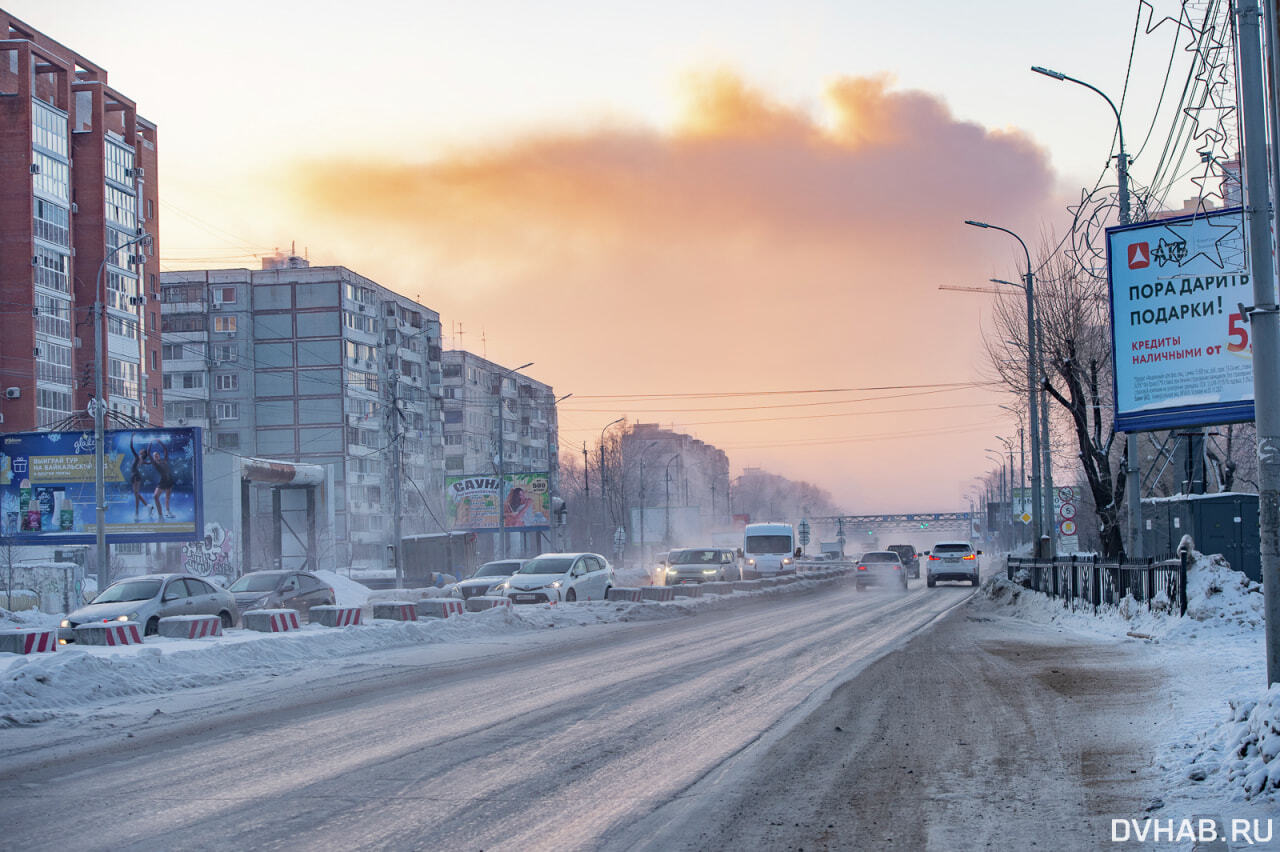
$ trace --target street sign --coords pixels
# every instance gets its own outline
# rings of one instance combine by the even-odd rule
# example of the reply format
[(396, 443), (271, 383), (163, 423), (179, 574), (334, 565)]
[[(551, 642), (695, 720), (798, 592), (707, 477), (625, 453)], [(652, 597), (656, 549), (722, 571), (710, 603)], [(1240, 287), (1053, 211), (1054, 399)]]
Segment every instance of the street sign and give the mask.
[(810, 526), (807, 520), (802, 520), (798, 527), (798, 535), (801, 546), (807, 546), (810, 540)]

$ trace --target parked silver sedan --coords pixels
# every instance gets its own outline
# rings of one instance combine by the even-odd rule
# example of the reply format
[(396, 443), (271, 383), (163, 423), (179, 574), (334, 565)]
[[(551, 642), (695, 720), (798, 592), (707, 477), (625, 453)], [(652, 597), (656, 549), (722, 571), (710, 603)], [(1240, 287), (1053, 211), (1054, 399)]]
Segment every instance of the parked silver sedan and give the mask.
[(143, 625), (144, 635), (158, 634), (160, 618), (181, 615), (218, 615), (224, 628), (234, 626), (239, 614), (234, 598), (229, 591), (217, 588), (204, 579), (189, 574), (158, 574), (130, 577), (113, 583), (95, 597), (90, 603), (71, 612), (60, 623), (59, 640), (74, 642), (74, 627), (91, 622), (133, 621)]

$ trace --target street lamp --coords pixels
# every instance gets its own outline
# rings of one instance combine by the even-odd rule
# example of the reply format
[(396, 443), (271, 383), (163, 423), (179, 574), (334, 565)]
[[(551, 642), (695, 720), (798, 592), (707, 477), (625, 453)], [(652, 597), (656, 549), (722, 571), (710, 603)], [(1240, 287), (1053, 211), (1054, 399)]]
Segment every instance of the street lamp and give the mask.
[(496, 391), (498, 417), (497, 421), (498, 433), (498, 482), (497, 491), (499, 504), (498, 508), (500, 559), (506, 559), (507, 553), (504, 488), (505, 484), (505, 433), (503, 413), (503, 382), (507, 376), (533, 365), (533, 361), (520, 366), (502, 371), (499, 375)]
[(104, 280), (105, 266), (110, 258), (133, 245), (149, 242), (152, 237), (146, 233), (141, 233), (133, 238), (107, 251), (99, 266), (95, 277), (94, 330), (94, 369), (95, 397), (92, 404), (92, 413), (94, 422), (96, 546), (99, 588), (106, 588), (110, 581), (110, 570), (106, 534), (104, 423), (106, 412), (106, 400), (104, 396), (104, 359), (102, 335), (102, 327), (105, 315)]
[(681, 453), (677, 453), (670, 458), (666, 464), (665, 477), (665, 510), (664, 533), (664, 541), (668, 546), (671, 544), (670, 527), (671, 517), (670, 512), (671, 506), (670, 499), (670, 485), (671, 475), (670, 470), (671, 462), (682, 458)]
[[(604, 511), (606, 507), (606, 498), (605, 455), (604, 443), (606, 431), (614, 425), (624, 421), (626, 417), (619, 417), (604, 426), (601, 430), (601, 435), (598, 447), (600, 460), (600, 486), (602, 509), (602, 523), (604, 519)], [(589, 484), (588, 480), (586, 495), (588, 507), (588, 528), (589, 544), (594, 550), (594, 531), (590, 517)], [(586, 475), (584, 472), (584, 480)]]
[(642, 563), (645, 558), (645, 490), (644, 457), (648, 450), (657, 445), (659, 441), (652, 441), (639, 452), (640, 504), (640, 530), (639, 543), (640, 559)]
[[(1129, 463), (1126, 472), (1126, 491), (1129, 520), (1127, 555), (1129, 559), (1141, 559), (1143, 554), (1142, 513), (1138, 438), (1136, 432), (1126, 432), (1126, 455)], [(1125, 148), (1122, 122), (1119, 110), (1116, 105), (1104, 92), (1087, 82), (1041, 66), (1032, 66), (1031, 70), (1056, 80), (1072, 82), (1090, 90), (1101, 97), (1111, 109), (1115, 117), (1119, 150), (1116, 159), (1118, 190), (1119, 217), (1121, 225), (1131, 224), (1131, 208), (1128, 175), (1129, 160)]]
[(1013, 236), (1023, 249), (1026, 260), (1025, 284), (1027, 333), (1027, 388), (1031, 437), (1032, 469), (1032, 511), (1035, 546), (1038, 553), (1043, 530), (1043, 522), (1041, 500), (1041, 480), (1039, 438), (1039, 414), (1036, 396), (1036, 362), (1037, 350), (1034, 319), (1034, 280), (1029, 252), (1024, 241), (1014, 232), (1002, 227), (972, 220), (965, 220), (965, 224), (980, 228), (997, 230)]

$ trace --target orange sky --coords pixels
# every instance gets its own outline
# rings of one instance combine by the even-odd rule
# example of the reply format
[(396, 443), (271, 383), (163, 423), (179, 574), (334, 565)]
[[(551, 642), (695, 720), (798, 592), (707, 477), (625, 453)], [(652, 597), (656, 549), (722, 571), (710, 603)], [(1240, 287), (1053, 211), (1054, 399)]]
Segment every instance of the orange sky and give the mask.
[[(563, 447), (580, 444), (616, 416), (673, 424), (728, 450), (735, 469), (756, 464), (825, 486), (851, 511), (956, 509), (996, 432), (1012, 434), (1009, 418), (993, 404), (1008, 399), (977, 388), (903, 396), (901, 391), (737, 400), (626, 401), (590, 399), (594, 395), (875, 387), (976, 381), (980, 371), (979, 323), (987, 297), (937, 291), (937, 284), (977, 283), (996, 273), (989, 261), (1015, 249), (961, 223), (968, 217), (1004, 224), (1030, 238), (1053, 209), (1054, 178), (1044, 152), (1019, 133), (998, 133), (955, 120), (939, 100), (925, 93), (895, 90), (884, 78), (843, 78), (828, 87), (822, 115), (775, 102), (728, 72), (690, 77), (686, 111), (673, 133), (623, 126), (528, 135), (500, 147), (464, 148), (428, 162), (352, 159), (296, 162), (280, 190), (293, 201), (291, 219), (345, 264), (441, 311), (447, 344), (453, 321), (464, 322), (463, 347), (479, 350), (482, 329), (489, 358), (505, 363), (537, 362), (529, 374), (576, 396), (562, 404)], [(885, 401), (738, 411), (689, 410), (876, 398)]]

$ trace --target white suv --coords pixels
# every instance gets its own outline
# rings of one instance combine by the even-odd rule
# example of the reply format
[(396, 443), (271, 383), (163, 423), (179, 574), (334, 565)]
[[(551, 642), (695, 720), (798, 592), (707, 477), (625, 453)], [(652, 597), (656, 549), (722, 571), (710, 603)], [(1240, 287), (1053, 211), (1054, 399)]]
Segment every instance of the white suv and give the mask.
[(979, 585), (980, 567), (979, 557), (982, 551), (975, 551), (969, 542), (938, 542), (931, 551), (926, 551), (927, 558), (926, 581), (928, 587), (933, 588), (938, 581), (968, 581), (975, 586)]
[(490, 593), (507, 596), (514, 603), (549, 603), (600, 600), (606, 599), (608, 590), (614, 584), (614, 571), (609, 562), (601, 555), (590, 553), (545, 553), (527, 561), (519, 570), (494, 588)]

